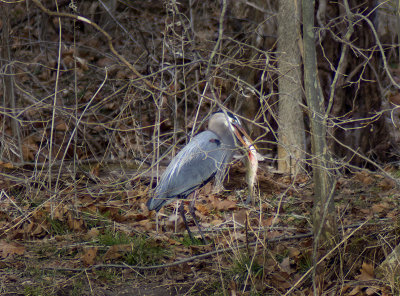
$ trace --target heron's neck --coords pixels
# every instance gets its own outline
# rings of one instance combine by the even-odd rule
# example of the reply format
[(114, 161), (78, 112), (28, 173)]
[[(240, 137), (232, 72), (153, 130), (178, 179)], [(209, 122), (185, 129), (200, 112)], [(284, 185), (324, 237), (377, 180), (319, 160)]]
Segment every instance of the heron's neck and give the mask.
[(225, 145), (231, 149), (234, 149), (235, 147), (235, 140), (233, 135), (228, 130), (227, 132), (221, 135), (218, 136), (220, 136), (222, 141)]

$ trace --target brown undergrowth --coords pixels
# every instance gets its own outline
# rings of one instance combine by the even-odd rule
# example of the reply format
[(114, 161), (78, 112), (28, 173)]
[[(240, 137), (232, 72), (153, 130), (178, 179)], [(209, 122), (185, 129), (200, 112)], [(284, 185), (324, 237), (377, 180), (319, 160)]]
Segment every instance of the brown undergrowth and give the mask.
[[(206, 233), (207, 245), (190, 241), (180, 218), (176, 219), (174, 203), (164, 209), (159, 218), (159, 233), (156, 232), (155, 216), (146, 209), (145, 202), (149, 195), (148, 181), (144, 179), (127, 189), (126, 183), (102, 187), (96, 184), (97, 195), (79, 194), (75, 196), (67, 187), (57, 196), (51, 198), (45, 190), (33, 198), (27, 194), (26, 188), (17, 182), (2, 183), (0, 222), (1, 239), (0, 244), (2, 295), (20, 294), (33, 295), (165, 295), (166, 291), (172, 295), (233, 295), (283, 295), (292, 289), (289, 295), (310, 295), (312, 286), (309, 274), (302, 278), (313, 266), (310, 215), (312, 207), (312, 184), (306, 175), (293, 180), (288, 176), (268, 172), (265, 167), (259, 178), (260, 189), (256, 206), (245, 206), (240, 199), (244, 194), (245, 184), (239, 182), (243, 177), (244, 170), (239, 162), (232, 169), (225, 193), (213, 194), (211, 186), (206, 186), (199, 195), (196, 212)], [(398, 283), (376, 278), (374, 270), (398, 242), (399, 220), (398, 194), (391, 181), (372, 173), (360, 173), (340, 178), (335, 199), (342, 241), (336, 250), (319, 264), (318, 287), (322, 294), (349, 295), (390, 295), (398, 292)], [(191, 224), (194, 233), (197, 228)]]
[[(262, 155), (276, 160), (276, 142), (278, 102), (277, 78), (282, 74), (277, 68), (275, 17), (278, 1), (263, 1), (269, 7), (261, 10), (250, 1), (230, 1), (224, 19), (219, 1), (170, 1), (119, 1), (112, 18), (99, 1), (42, 1), (1, 3), (2, 71), (0, 118), (0, 295), (312, 295), (313, 241), (311, 220), (313, 183), (309, 176), (280, 175), (265, 163), (259, 163), (257, 201), (251, 206), (243, 204), (247, 191), (242, 163), (238, 162), (231, 169), (223, 191), (216, 195), (211, 184), (204, 187), (198, 196), (196, 213), (205, 232), (208, 244), (190, 241), (173, 203), (161, 211), (157, 231), (155, 215), (147, 210), (145, 203), (152, 193), (158, 166), (164, 167), (170, 158), (196, 133), (205, 128), (206, 116), (222, 105), (236, 112), (254, 139)], [(318, 263), (315, 283), (318, 295), (399, 295), (398, 275), (378, 277), (375, 270), (399, 243), (399, 194), (392, 179), (353, 166), (364, 164), (378, 170), (387, 162), (398, 163), (397, 89), (384, 101), (387, 94), (372, 92), (377, 87), (373, 64), (382, 65), (372, 57), (362, 60), (358, 57), (349, 61), (348, 81), (340, 89), (347, 94), (336, 94), (331, 127), (340, 129), (332, 132), (343, 143), (331, 146), (337, 154), (338, 170), (355, 170), (338, 178), (335, 199), (340, 237), (333, 250), (321, 250), (320, 255), (329, 254)], [(330, 31), (324, 53), (322, 88), (329, 91), (333, 65), (344, 44), (335, 39), (345, 30), (339, 27), (347, 21), (342, 14), (323, 29)], [(381, 113), (380, 124), (386, 120), (395, 142), (386, 141), (388, 133), (375, 123)], [(353, 52), (372, 52), (368, 45), (354, 43)], [(397, 58), (392, 45), (392, 71), (397, 79)], [(381, 89), (391, 89), (384, 74), (380, 74)], [(385, 171), (397, 179), (400, 175), (396, 168), (389, 166)], [(372, 39), (361, 35), (368, 31), (361, 28), (356, 40)], [(328, 4), (339, 12), (341, 3), (332, 2)], [(362, 149), (352, 142), (362, 138)], [(374, 72), (374, 76), (362, 76), (365, 70)], [(386, 113), (379, 112), (381, 99)], [(192, 232), (198, 231), (190, 218)]]

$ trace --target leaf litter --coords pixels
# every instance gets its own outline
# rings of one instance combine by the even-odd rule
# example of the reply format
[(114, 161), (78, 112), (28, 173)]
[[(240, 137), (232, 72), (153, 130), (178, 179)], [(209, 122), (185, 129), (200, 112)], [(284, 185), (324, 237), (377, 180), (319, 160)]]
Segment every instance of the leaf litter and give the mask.
[[(74, 197), (68, 193), (48, 202), (43, 191), (43, 202), (27, 204), (18, 208), (7, 202), (7, 207), (0, 211), (1, 238), (0, 243), (0, 256), (3, 260), (2, 267), (5, 271), (12, 266), (36, 268), (43, 273), (56, 271), (56, 277), (66, 284), (71, 283), (62, 273), (72, 269), (74, 273), (95, 266), (90, 272), (95, 279), (99, 272), (112, 273), (125, 284), (134, 279), (143, 285), (148, 282), (154, 283), (156, 277), (162, 276), (172, 286), (184, 283), (195, 290), (210, 289), (223, 278), (228, 282), (230, 277), (237, 289), (243, 289), (243, 278), (251, 279), (246, 289), (257, 289), (263, 293), (271, 293), (270, 287), (282, 293), (291, 288), (306, 270), (312, 266), (310, 236), (291, 240), (290, 236), (311, 232), (304, 210), (311, 214), (312, 196), (304, 196), (313, 192), (306, 187), (297, 186), (290, 195), (282, 196), (284, 185), (293, 186), (290, 180), (271, 174), (267, 179), (280, 179), (280, 185), (272, 188), (266, 193), (261, 193), (256, 207), (245, 205), (237, 198), (237, 191), (246, 195), (245, 186), (234, 189), (233, 183), (226, 184), (230, 190), (219, 194), (199, 192), (196, 213), (206, 233), (206, 237), (212, 244), (195, 246), (188, 238), (180, 216), (169, 221), (170, 217), (175, 215), (175, 205), (166, 206), (159, 218), (159, 233), (157, 233), (154, 214), (147, 211), (144, 205), (149, 195), (141, 195), (141, 189), (128, 195), (122, 190), (118, 193), (105, 193), (93, 198), (84, 194)], [(365, 182), (365, 173), (362, 180), (358, 177), (342, 178), (335, 200), (343, 226), (350, 226), (370, 219), (372, 224), (364, 227), (340, 249), (342, 264), (347, 265), (345, 295), (373, 295), (377, 293), (387, 293), (389, 287), (374, 277), (374, 269), (383, 259), (388, 245), (394, 246), (398, 240), (394, 223), (399, 215), (398, 194), (390, 187), (382, 187), (376, 192), (375, 182)], [(112, 264), (119, 266), (141, 264), (141, 266), (164, 265), (214, 251), (220, 249), (230, 249), (199, 260), (193, 259), (179, 267), (139, 271), (115, 269)], [(339, 284), (330, 269), (326, 267), (323, 276), (324, 289), (335, 287)], [(297, 286), (298, 295), (309, 290), (309, 280), (305, 280)], [(267, 240), (284, 236), (290, 239), (276, 243)], [(22, 274), (14, 284), (15, 290), (27, 276)], [(11, 274), (16, 273), (5, 272), (1, 277), (6, 281)], [(232, 178), (243, 177), (240, 172), (241, 164), (237, 164), (238, 174)], [(193, 221), (189, 220), (192, 231), (197, 231)], [(9, 197), (18, 202), (10, 192)], [(19, 263), (23, 257), (26, 264)], [(261, 266), (258, 272), (255, 266)]]

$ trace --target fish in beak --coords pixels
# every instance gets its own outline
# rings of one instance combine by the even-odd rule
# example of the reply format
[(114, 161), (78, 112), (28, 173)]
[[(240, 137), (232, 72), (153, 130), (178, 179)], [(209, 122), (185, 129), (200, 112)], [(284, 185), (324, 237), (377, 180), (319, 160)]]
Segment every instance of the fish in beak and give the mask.
[[(253, 206), (255, 202), (254, 196), (255, 190), (254, 186), (257, 174), (258, 164), (258, 160), (256, 147), (250, 137), (247, 133), (242, 127), (238, 125), (234, 125), (234, 132), (239, 141), (243, 144), (247, 151), (248, 157), (246, 164), (246, 181), (248, 184), (248, 195), (246, 200), (246, 204), (252, 203)], [(240, 134), (242, 132), (243, 136)]]

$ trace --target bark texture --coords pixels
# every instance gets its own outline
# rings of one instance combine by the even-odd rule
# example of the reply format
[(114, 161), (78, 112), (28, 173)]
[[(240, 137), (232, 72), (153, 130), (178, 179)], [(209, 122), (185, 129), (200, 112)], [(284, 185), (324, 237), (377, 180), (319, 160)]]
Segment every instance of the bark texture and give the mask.
[(279, 82), (279, 135), (278, 158), (278, 169), (283, 172), (292, 172), (297, 173), (301, 171), (302, 166), (305, 155), (305, 135), (304, 128), (303, 113), (299, 104), (302, 100), (301, 77), (301, 54), (299, 48), (300, 24), (299, 20), (300, 16), (300, 8), (297, 0), (283, 0), (279, 2), (278, 27), (278, 35), (279, 69), (280, 73)]
[(312, 162), (315, 187), (314, 195), (313, 223), (314, 231), (314, 239), (323, 244), (333, 245), (337, 231), (333, 198), (335, 185), (333, 172), (330, 168), (330, 156), (327, 148), (326, 135), (326, 128), (324, 124), (324, 100), (317, 76), (316, 48), (315, 44), (314, 23), (314, 1), (307, 0), (303, 0), (303, 34), (304, 56), (304, 82), (307, 104), (309, 108), (309, 115), (311, 130), (311, 145), (313, 160)]

